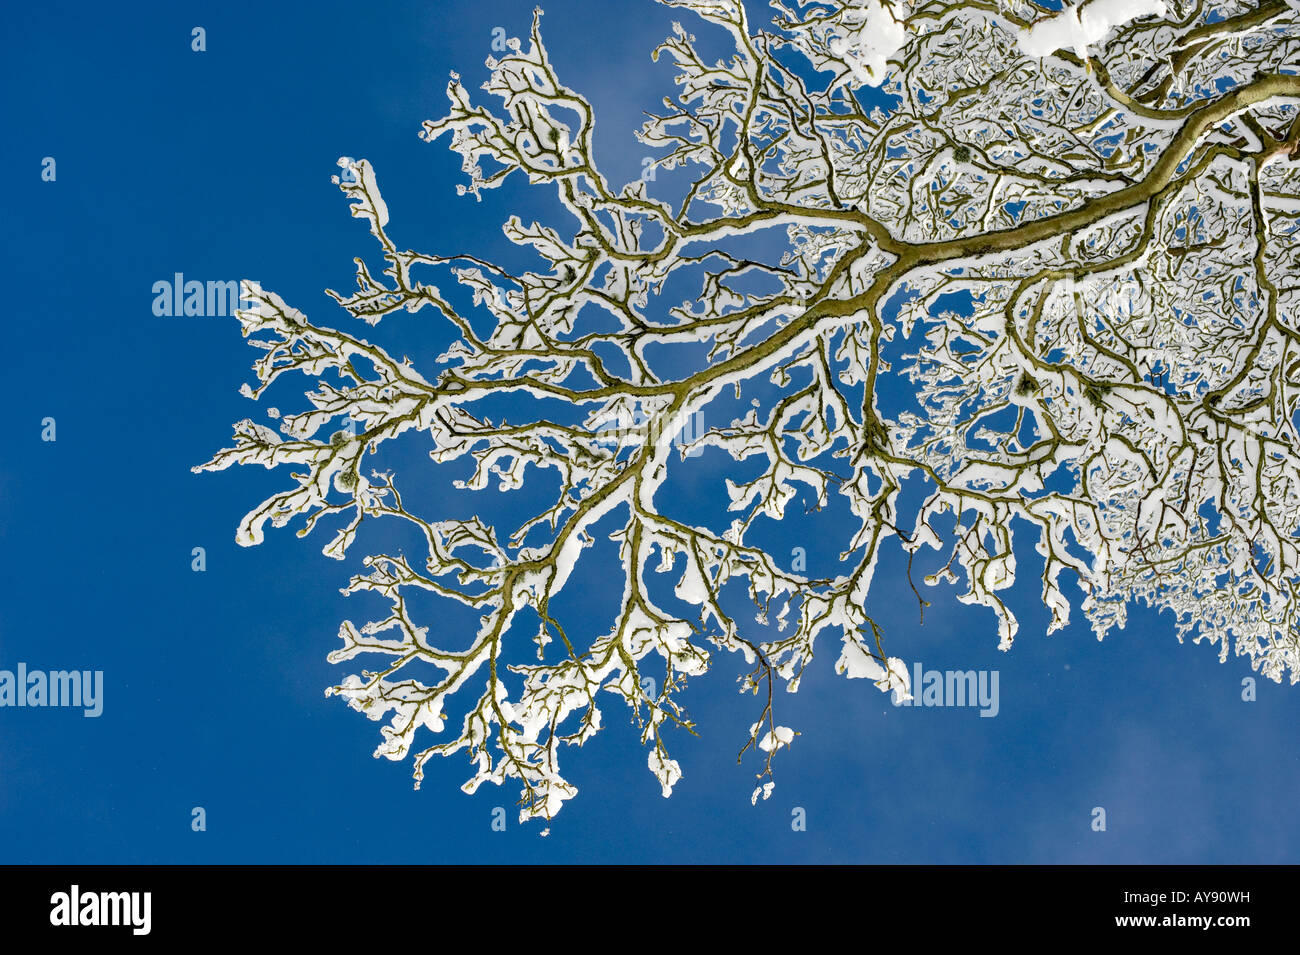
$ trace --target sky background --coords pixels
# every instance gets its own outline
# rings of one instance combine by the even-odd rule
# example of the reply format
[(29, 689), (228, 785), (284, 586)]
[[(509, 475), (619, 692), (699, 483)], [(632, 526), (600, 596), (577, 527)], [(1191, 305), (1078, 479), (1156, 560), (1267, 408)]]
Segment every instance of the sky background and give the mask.
[[(514, 1), (325, 3), (20, 4), (7, 10), (0, 67), (6, 190), (2, 237), (12, 295), (6, 308), (8, 437), (0, 457), (0, 668), (104, 670), (104, 715), (88, 720), (77, 709), (0, 709), (0, 862), (102, 863), (195, 862), (1296, 862), (1297, 819), (1287, 810), (1300, 786), (1300, 690), (1259, 679), (1256, 702), (1241, 700), (1248, 663), (1174, 638), (1170, 619), (1133, 607), (1127, 629), (1098, 642), (1081, 618), (1049, 638), (1030, 547), (1013, 598), (1022, 626), (1012, 651), (998, 652), (994, 616), (935, 588), (922, 627), (896, 551), (882, 560), (869, 611), (886, 630), (889, 652), (931, 668), (999, 671), (1000, 713), (990, 720), (973, 708), (894, 708), (874, 686), (834, 675), (839, 638), (827, 632), (797, 695), (779, 694), (778, 721), (803, 733), (777, 759), (773, 797), (750, 806), (757, 759), (735, 760), (758, 707), (735, 692), (744, 661), (723, 656), (682, 697), (702, 734), (668, 739), (685, 776), (665, 801), (616, 697), (605, 701), (605, 729), (585, 748), (565, 751), (568, 778), (580, 788), (543, 837), (515, 819), (516, 786), (460, 792), (470, 768), (460, 757), (429, 762), (421, 791), (413, 791), (409, 763), (372, 759), (380, 728), (322, 691), (353, 670), (327, 664), (341, 618), (369, 619), (340, 592), (363, 552), (340, 564), (319, 553), (331, 534), (269, 529), (262, 547), (238, 548), (233, 533), (242, 514), (289, 481), (287, 469), (190, 473), (229, 441), (231, 422), (265, 412), (236, 393), (255, 356), (232, 318), (154, 317), (152, 284), (177, 272), (202, 281), (253, 277), (319, 322), (357, 326), (323, 291), (352, 288), (353, 256), (371, 256), (374, 244), (330, 179), (338, 156), (366, 157), (375, 166), (400, 247), (518, 261), (499, 226), (511, 212), (566, 227), (549, 195), (517, 179), (478, 202), (456, 196), (460, 157), (416, 137), (420, 121), (444, 114), (447, 71), (457, 70), (474, 92), (485, 77), (493, 27), (526, 37), (534, 4)], [(646, 151), (632, 136), (641, 112), (671, 93), (672, 66), (648, 56), (679, 18), (711, 49), (717, 33), (688, 15), (645, 0), (546, 2), (542, 30), (559, 76), (596, 106), (598, 159), (611, 183), (636, 178)], [(570, 625), (604, 631), (617, 595), (598, 550), (574, 574)], [(793, 507), (772, 548), (807, 547), (811, 569), (840, 548), (834, 512), (806, 517)], [(375, 335), (426, 361), (448, 340), (425, 311)], [(729, 469), (710, 458), (682, 479), (684, 507), (708, 509)], [(478, 499), (430, 481), (426, 517), (473, 514)], [(191, 52), (192, 27), (206, 28), (207, 52)], [(206, 547), (207, 572), (191, 571), (192, 547)], [(57, 419), (57, 442), (41, 442), (41, 420)], [(57, 181), (41, 182), (41, 159), (56, 158)], [(1091, 831), (1093, 807), (1106, 808), (1107, 831)], [(191, 831), (191, 810), (206, 809), (207, 831)], [(507, 807), (506, 831), (490, 828), (495, 806)], [(805, 810), (806, 831), (791, 830), (794, 808)]]

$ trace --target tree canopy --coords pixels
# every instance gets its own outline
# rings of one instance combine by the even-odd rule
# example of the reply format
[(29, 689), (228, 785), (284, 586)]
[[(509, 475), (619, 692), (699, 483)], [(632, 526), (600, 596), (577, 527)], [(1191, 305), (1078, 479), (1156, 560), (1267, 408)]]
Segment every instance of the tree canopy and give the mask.
[[(1032, 2), (836, 0), (773, 2), (770, 23), (736, 0), (660, 0), (692, 17), (653, 51), (674, 64), (677, 88), (637, 133), (661, 175), (614, 185), (597, 165), (592, 104), (552, 66), (536, 11), (530, 36), (493, 60), (480, 98), (451, 75), (448, 113), (422, 130), (463, 157), (463, 195), (478, 196), (517, 175), (557, 196), (567, 217), (548, 224), (508, 219), (505, 236), (536, 255), (537, 269), (513, 272), (474, 256), (403, 250), (369, 162), (343, 159), (337, 183), (380, 247), (381, 273), (357, 259), (356, 292), (331, 294), (350, 315), (372, 326), (399, 310), (451, 322), (458, 339), (431, 367), (418, 369), (355, 333), (317, 324), (274, 294), (248, 282), (239, 322), (257, 349), (255, 399), (288, 371), (312, 380), (306, 411), (236, 424), (234, 444), (197, 469), (295, 465), (292, 485), (254, 508), (238, 527), (239, 544), (259, 544), (265, 525), (340, 523), (324, 553), (344, 561), (364, 519), (392, 518), (417, 528), (427, 554), (369, 554), (345, 592), (375, 592), (391, 606), (370, 623), (343, 622), (335, 662), (380, 658), (381, 667), (349, 675), (330, 691), (383, 725), (379, 756), (414, 759), (416, 780), (429, 757), (464, 752), (474, 766), (466, 787), (519, 782), (522, 818), (549, 818), (577, 791), (559, 770), (560, 749), (600, 731), (603, 701), (621, 698), (632, 713), (665, 796), (682, 776), (668, 728), (693, 728), (679, 691), (723, 650), (744, 655), (758, 711), (747, 742), (762, 763), (754, 799), (771, 793), (771, 757), (795, 735), (774, 718), (773, 687), (796, 690), (819, 637), (838, 640), (836, 670), (906, 697), (909, 675), (869, 613), (871, 583), (883, 546), (936, 550), (945, 562), (926, 579), (992, 611), (1000, 647), (1010, 649), (1019, 625), (1004, 595), (1018, 575), (1014, 535), (1030, 535), (1052, 630), (1068, 623), (1075, 601), (1099, 638), (1122, 625), (1132, 600), (1171, 610), (1175, 631), (1235, 652), (1272, 680), (1299, 680), (1300, 461), (1295, 444), (1300, 375), (1296, 239), (1300, 210), (1300, 13), (1284, 0), (1091, 0), (1061, 11)], [(546, 502), (521, 526), (500, 527), (487, 498), (472, 520), (415, 514), (404, 504), (399, 475), (374, 463), (384, 443), (408, 431), (428, 435), (432, 461), (463, 467), (463, 491), (545, 489)], [(762, 522), (783, 520), (798, 495), (847, 503), (839, 574), (817, 578), (755, 540)], [(599, 525), (618, 546), (618, 565), (600, 568), (622, 600), (614, 620), (560, 619), (551, 611)], [(722, 454), (738, 468), (715, 492), (733, 517), (725, 527), (687, 521), (663, 489), (670, 471)], [(476, 608), (481, 624), (469, 640), (416, 618), (407, 602), (415, 592)], [(710, 64), (691, 33), (701, 21), (727, 32), (733, 52)], [(429, 281), (440, 274), (473, 294), (469, 312)], [(755, 624), (722, 595), (739, 585), (758, 610)], [(718, 415), (723, 399), (753, 397), (746, 413)], [(908, 402), (882, 398), (885, 382), (904, 383)], [(902, 507), (905, 486), (925, 486), (919, 506)], [(708, 424), (680, 441), (689, 420)]]

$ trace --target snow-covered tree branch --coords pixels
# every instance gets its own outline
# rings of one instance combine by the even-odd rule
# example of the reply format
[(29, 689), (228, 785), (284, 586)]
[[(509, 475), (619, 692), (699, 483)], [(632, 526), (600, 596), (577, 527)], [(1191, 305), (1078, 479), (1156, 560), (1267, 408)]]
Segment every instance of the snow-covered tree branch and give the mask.
[[(819, 638), (836, 640), (837, 670), (906, 696), (908, 672), (869, 613), (872, 577), (884, 546), (938, 550), (941, 569), (926, 579), (992, 611), (1001, 648), (1011, 648), (1018, 621), (1003, 596), (1016, 579), (1015, 535), (1030, 535), (1053, 630), (1069, 622), (1073, 595), (1099, 638), (1123, 624), (1130, 600), (1172, 610), (1177, 631), (1245, 656), (1268, 678), (1300, 680), (1299, 252), (1300, 248), (1300, 14), (1292, 0), (1089, 0), (1058, 13), (1030, 1), (780, 0), (764, 24), (736, 0), (660, 0), (690, 16), (653, 54), (675, 65), (677, 90), (638, 133), (663, 176), (616, 186), (598, 168), (591, 103), (561, 79), (542, 42), (540, 10), (476, 97), (452, 74), (447, 116), (424, 123), (422, 137), (458, 152), (472, 197), (518, 176), (556, 196), (568, 217), (548, 224), (509, 219), (506, 237), (536, 254), (537, 269), (516, 274), (469, 254), (429, 255), (403, 249), (368, 162), (342, 159), (337, 183), (378, 244), (385, 266), (377, 275), (357, 259), (357, 292), (332, 296), (370, 326), (401, 310), (453, 325), (456, 343), (422, 370), (354, 334), (313, 323), (275, 294), (249, 283), (242, 330), (260, 350), (254, 399), (290, 370), (311, 378), (310, 407), (269, 427), (240, 421), (233, 445), (196, 470), (294, 465), (293, 484), (246, 515), (238, 542), (260, 543), (265, 523), (339, 524), (324, 553), (343, 561), (363, 522), (393, 519), (417, 531), (425, 554), (369, 554), (345, 592), (375, 592), (389, 607), (368, 623), (343, 622), (334, 662), (378, 655), (384, 665), (347, 676), (331, 691), (385, 726), (378, 756), (413, 757), (417, 781), (429, 757), (465, 752), (474, 765), (468, 792), (486, 781), (522, 784), (521, 816), (550, 818), (577, 790), (560, 774), (560, 750), (599, 731), (604, 701), (620, 698), (631, 710), (665, 796), (683, 774), (668, 744), (692, 723), (677, 696), (723, 650), (743, 655), (757, 718), (742, 748), (761, 763), (755, 799), (771, 792), (771, 759), (795, 734), (776, 719), (773, 688), (795, 690)], [(374, 463), (384, 443), (409, 431), (429, 436), (433, 461), (461, 468), (465, 495), (527, 487), (549, 497), (522, 526), (501, 526), (487, 497), (472, 520), (408, 510), (399, 475)], [(763, 522), (782, 520), (799, 494), (848, 503), (839, 574), (816, 579), (754, 541)], [(552, 610), (599, 526), (618, 545), (619, 565), (600, 568), (622, 600), (614, 620), (560, 619)], [(735, 459), (737, 476), (715, 489), (734, 519), (717, 528), (686, 520), (663, 488), (670, 472), (715, 455)], [(477, 633), (444, 632), (407, 606), (415, 593), (475, 608)], [(703, 21), (730, 34), (731, 58), (706, 63), (691, 33)], [(473, 292), (469, 311), (429, 282), (439, 274)], [(759, 612), (739, 615), (727, 584), (742, 585)], [(893, 408), (881, 385), (904, 380), (910, 400)], [(928, 488), (919, 507), (902, 508), (905, 486)], [(669, 308), (664, 290), (691, 287), (691, 300)], [(753, 397), (743, 415), (715, 410)], [(677, 441), (696, 419), (710, 426)]]

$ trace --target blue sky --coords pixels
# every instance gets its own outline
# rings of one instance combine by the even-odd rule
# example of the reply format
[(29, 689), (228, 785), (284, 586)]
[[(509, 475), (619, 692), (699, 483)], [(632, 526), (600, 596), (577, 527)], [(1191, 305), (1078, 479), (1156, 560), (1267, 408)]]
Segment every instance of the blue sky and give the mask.
[[(602, 734), (566, 762), (579, 791), (543, 838), (514, 820), (515, 788), (459, 792), (469, 768), (457, 758), (429, 763), (422, 790), (413, 792), (409, 764), (371, 759), (379, 728), (322, 692), (343, 674), (325, 661), (341, 618), (358, 614), (338, 592), (353, 568), (320, 555), (325, 540), (272, 531), (257, 549), (234, 545), (237, 520), (288, 476), (238, 469), (214, 475), (189, 471), (227, 441), (231, 422), (260, 413), (236, 393), (254, 357), (233, 319), (154, 317), (151, 285), (178, 272), (199, 280), (254, 277), (318, 321), (351, 322), (322, 291), (351, 287), (354, 256), (371, 254), (371, 241), (329, 179), (341, 154), (374, 163), (400, 246), (508, 260), (518, 254), (499, 233), (505, 216), (548, 217), (555, 202), (518, 180), (478, 202), (456, 196), (460, 158), (415, 136), (421, 120), (442, 115), (448, 70), (478, 87), (494, 26), (525, 36), (533, 3), (486, 0), (477, 3), (273, 4), (247, 2), (23, 5), (8, 12), (1, 59), (6, 192), (3, 239), (11, 289), (6, 316), (8, 440), (0, 460), (0, 668), (103, 670), (104, 715), (92, 720), (70, 709), (0, 709), (0, 862), (762, 862), (1296, 862), (1296, 822), (1284, 806), (1300, 786), (1300, 692), (1260, 680), (1256, 702), (1241, 701), (1246, 662), (1175, 640), (1169, 619), (1135, 607), (1127, 629), (1099, 643), (1080, 620), (1049, 638), (1032, 571), (1013, 595), (1022, 628), (1011, 653), (998, 652), (994, 617), (935, 589), (922, 627), (897, 552), (882, 562), (869, 610), (886, 629), (890, 651), (928, 668), (999, 671), (1000, 713), (988, 720), (969, 708), (895, 708), (874, 688), (832, 673), (839, 641), (829, 636), (797, 695), (780, 694), (779, 721), (803, 733), (777, 761), (772, 799), (750, 806), (755, 760), (735, 761), (756, 708), (734, 691), (742, 661), (722, 657), (683, 697), (702, 734), (671, 740), (685, 777), (667, 801), (646, 769), (645, 754), (612, 697)], [(598, 157), (611, 181), (634, 178), (645, 150), (631, 137), (640, 113), (671, 92), (671, 67), (648, 54), (684, 14), (644, 0), (546, 2), (543, 31), (559, 75), (596, 105)], [(773, 531), (773, 549), (808, 546), (811, 560), (838, 551), (833, 515), (792, 519)], [(570, 610), (603, 630), (610, 582), (598, 559), (583, 561), (570, 588), (594, 599)], [(426, 358), (446, 337), (408, 322), (385, 333)], [(719, 492), (724, 469), (702, 462), (688, 490)], [(449, 513), (473, 513), (476, 501), (432, 496)], [(207, 548), (207, 572), (190, 571), (192, 547)], [(193, 26), (207, 30), (207, 52), (190, 51)], [(490, 828), (493, 807), (508, 807), (506, 832)], [(44, 417), (57, 419), (57, 442), (40, 441)], [(41, 159), (57, 160), (57, 181), (41, 182)], [(190, 830), (194, 806), (207, 810), (207, 832)], [(1096, 806), (1107, 809), (1107, 831), (1089, 828)], [(791, 830), (794, 808), (805, 810), (806, 831)]]

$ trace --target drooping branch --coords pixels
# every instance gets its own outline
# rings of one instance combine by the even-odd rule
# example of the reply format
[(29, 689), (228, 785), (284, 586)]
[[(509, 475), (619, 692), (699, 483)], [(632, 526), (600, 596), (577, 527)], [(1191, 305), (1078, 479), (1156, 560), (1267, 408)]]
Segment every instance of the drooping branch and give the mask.
[[(233, 446), (196, 470), (295, 463), (297, 485), (268, 499), (240, 524), (239, 543), (260, 543), (263, 526), (343, 518), (325, 553), (343, 561), (368, 521), (393, 517), (423, 540), (425, 556), (371, 554), (344, 592), (379, 594), (389, 609), (370, 623), (343, 622), (334, 661), (378, 655), (384, 667), (347, 676), (332, 691), (385, 726), (378, 755), (404, 759), (424, 730), (445, 738), (414, 752), (417, 781), (429, 757), (465, 752), (475, 767), (466, 788), (513, 779), (521, 785), (521, 816), (550, 818), (576, 791), (559, 770), (559, 749), (600, 731), (602, 689), (628, 705), (665, 796), (683, 774), (668, 752), (669, 726), (694, 731), (679, 693), (713, 664), (710, 648), (740, 653), (752, 669), (739, 684), (764, 702), (740, 753), (763, 752), (754, 799), (771, 793), (772, 756), (796, 734), (776, 721), (775, 683), (794, 691), (828, 627), (841, 637), (836, 670), (906, 696), (908, 672), (869, 613), (872, 579), (885, 545), (941, 554), (929, 583), (956, 583), (961, 600), (993, 609), (1004, 650), (1019, 627), (1005, 594), (1017, 578), (1016, 530), (1033, 534), (1053, 630), (1071, 616), (1061, 572), (1077, 581), (1094, 632), (1105, 636), (1135, 598), (1174, 611), (1177, 632), (1234, 648), (1270, 678), (1298, 680), (1300, 474), (1295, 446), (1300, 334), (1295, 318), (1300, 176), (1300, 19), (1288, 3), (1088, 3), (1079, 15), (1015, 3), (840, 0), (778, 3), (771, 29), (756, 28), (737, 0), (665, 0), (727, 31), (735, 55), (709, 65), (681, 24), (654, 53), (673, 62), (678, 92), (638, 132), (657, 170), (690, 172), (677, 195), (639, 181), (617, 188), (598, 171), (591, 103), (560, 80), (542, 41), (539, 10), (528, 39), (489, 64), (488, 109), (452, 75), (447, 116), (424, 124), (425, 140), (449, 139), (476, 197), (517, 177), (556, 194), (566, 223), (505, 222), (506, 238), (535, 254), (535, 270), (516, 274), (469, 254), (432, 255), (399, 249), (370, 164), (343, 159), (337, 183), (378, 244), (385, 265), (377, 275), (359, 258), (354, 294), (330, 293), (349, 314), (373, 325), (401, 311), (449, 321), (457, 339), (425, 374), (357, 336), (315, 325), (272, 293), (249, 285), (243, 331), (259, 349), (257, 399), (292, 370), (316, 380), (309, 411), (280, 418), (280, 431), (245, 420)], [(510, 527), (490, 518), (428, 520), (407, 506), (393, 470), (365, 460), (405, 432), (428, 433), (433, 462), (460, 468), (462, 491), (530, 489), (531, 517)], [(763, 528), (809, 496), (814, 508), (847, 507), (838, 571), (818, 576), (763, 549)], [(616, 545), (618, 609), (609, 624), (563, 617), (564, 587), (599, 533)], [(684, 516), (667, 479), (702, 456), (737, 462), (717, 496), (732, 518), (726, 527)], [(417, 593), (475, 609), (480, 622), (470, 638), (433, 632), (412, 609)], [(459, 310), (428, 278), (442, 271), (467, 290), (473, 310)], [(903, 490), (922, 481), (930, 493), (916, 513), (900, 513)], [(741, 619), (732, 582), (743, 585), (757, 621)], [(684, 283), (699, 292), (677, 307), (661, 298)]]

